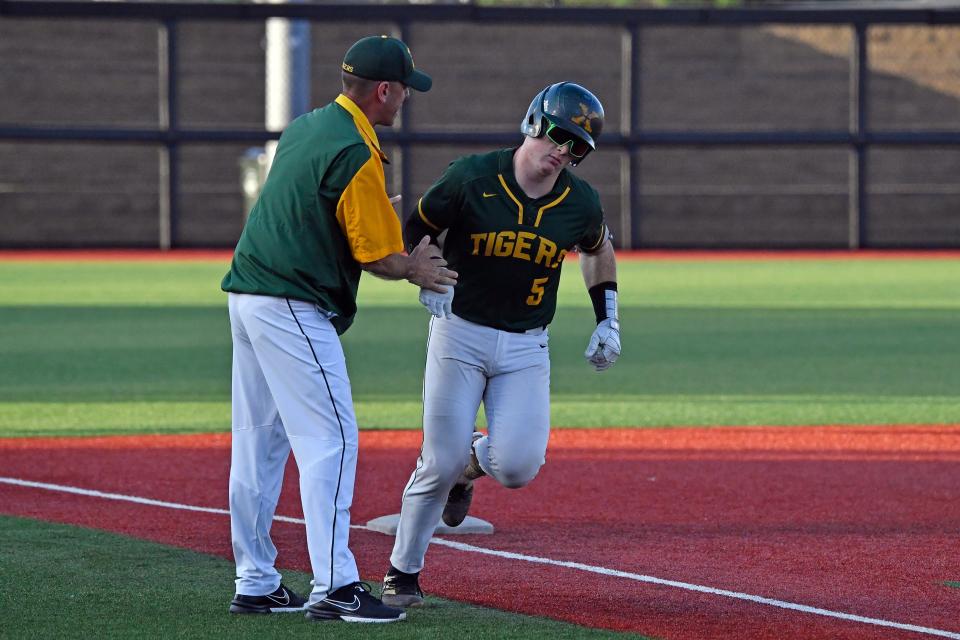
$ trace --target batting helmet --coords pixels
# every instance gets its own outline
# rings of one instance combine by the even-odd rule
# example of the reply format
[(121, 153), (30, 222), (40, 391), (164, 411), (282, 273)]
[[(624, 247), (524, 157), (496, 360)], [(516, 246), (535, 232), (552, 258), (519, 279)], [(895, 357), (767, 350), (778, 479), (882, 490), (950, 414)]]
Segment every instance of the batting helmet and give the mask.
[[(596, 149), (596, 140), (602, 131), (604, 113), (602, 105), (596, 96), (580, 85), (570, 82), (560, 82), (547, 87), (533, 99), (521, 124), (521, 133), (534, 138), (541, 136), (546, 130), (543, 122), (545, 118), (554, 125), (583, 140), (588, 144), (591, 151)], [(575, 166), (588, 154), (584, 153), (580, 158), (574, 157), (570, 164)]]

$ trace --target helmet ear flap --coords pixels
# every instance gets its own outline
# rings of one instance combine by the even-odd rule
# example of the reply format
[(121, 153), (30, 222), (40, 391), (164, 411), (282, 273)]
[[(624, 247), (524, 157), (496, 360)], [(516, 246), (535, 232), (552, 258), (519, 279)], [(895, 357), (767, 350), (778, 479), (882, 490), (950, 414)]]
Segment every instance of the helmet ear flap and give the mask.
[(543, 129), (542, 124), (544, 115), (543, 108), (543, 104), (546, 91), (549, 87), (546, 88), (535, 97), (528, 108), (527, 113), (524, 119), (521, 123), (521, 133), (528, 136), (536, 138), (540, 136)]
[(527, 127), (530, 132), (528, 135), (535, 138), (539, 137), (542, 133), (543, 127), (542, 128), (543, 117), (536, 117), (536, 114), (530, 114), (527, 120)]

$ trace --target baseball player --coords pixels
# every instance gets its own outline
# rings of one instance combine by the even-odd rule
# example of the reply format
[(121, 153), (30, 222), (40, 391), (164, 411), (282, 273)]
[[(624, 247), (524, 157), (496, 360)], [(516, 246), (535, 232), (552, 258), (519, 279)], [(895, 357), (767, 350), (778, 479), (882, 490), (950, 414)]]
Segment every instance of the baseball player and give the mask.
[[(420, 200), (404, 228), (407, 244), (426, 233), (434, 238), (446, 230), (442, 255), (459, 275), (456, 286), (443, 294), (422, 289), (421, 301), (432, 313), (424, 382), (423, 447), (415, 468), (403, 492), (401, 517), (381, 596), (384, 603), (404, 608), (424, 602), (418, 579), (431, 536), (439, 519), (455, 527), (467, 517), (475, 479), (487, 475), (509, 489), (527, 485), (543, 463), (550, 428), (548, 326), (554, 316), (562, 262), (570, 250), (579, 249), (583, 275), (598, 321), (585, 355), (598, 372), (610, 367), (620, 354), (615, 256), (597, 192), (566, 168), (580, 163), (595, 147), (604, 119), (601, 102), (581, 85), (563, 82), (548, 86), (534, 98), (520, 127), (525, 137), (520, 147), (458, 158)], [(474, 421), (482, 401), (489, 426), (489, 435), (474, 433)]]
[[(411, 89), (429, 91), (432, 79), (415, 68), (409, 50), (402, 41), (384, 36), (361, 39), (348, 50), (342, 64), (343, 93), (332, 103), (297, 118), (283, 132), (269, 176), (245, 226), (222, 287), (228, 293), (233, 346), (232, 421), (232, 457), (229, 487), (232, 544), (237, 568), (236, 595), (229, 606), (232, 613), (264, 613), (305, 610), (307, 619), (358, 622), (391, 622), (406, 617), (402, 610), (383, 605), (360, 580), (348, 540), (359, 436), (340, 337), (354, 319), (361, 269), (388, 279), (406, 279), (428, 291), (444, 292), (456, 279), (427, 237), (405, 256), (399, 220), (386, 193), (382, 152), (373, 126), (391, 125)], [(292, 449), (300, 474), (300, 490), (313, 578), (309, 602), (283, 585), (274, 564), (277, 551), (269, 536), (286, 462)]]

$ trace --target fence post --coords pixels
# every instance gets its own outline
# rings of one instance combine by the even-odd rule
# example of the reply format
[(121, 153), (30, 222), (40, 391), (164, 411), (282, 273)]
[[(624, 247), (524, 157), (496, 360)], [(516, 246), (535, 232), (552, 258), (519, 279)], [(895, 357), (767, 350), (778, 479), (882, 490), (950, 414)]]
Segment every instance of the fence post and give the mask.
[[(283, 18), (268, 18), (265, 22), (265, 126), (268, 131), (282, 132), (291, 121), (308, 110), (310, 103), (310, 58), (311, 40), (310, 23), (304, 20), (295, 20)], [(272, 139), (265, 144), (268, 167), (273, 161), (278, 142)]]
[(159, 126), (165, 137), (165, 141), (159, 152), (158, 217), (158, 245), (161, 250), (168, 250), (173, 246), (178, 216), (178, 147), (174, 134), (178, 128), (177, 107), (177, 24), (174, 18), (164, 18), (158, 26), (158, 74), (159, 78), (158, 99), (158, 112)]
[(640, 130), (640, 100), (641, 82), (640, 65), (641, 53), (640, 28), (637, 23), (630, 23), (623, 34), (621, 49), (622, 54), (621, 131), (624, 137), (628, 138), (626, 151), (621, 161), (621, 201), (624, 205), (621, 212), (621, 233), (623, 237), (622, 249), (638, 249), (641, 242), (640, 222), (641, 216), (641, 167), (640, 148), (636, 138)]
[(863, 248), (867, 239), (868, 209), (867, 194), (868, 146), (866, 133), (868, 128), (868, 73), (869, 75), (867, 24), (857, 21), (854, 25), (854, 39), (851, 53), (849, 131), (853, 142), (849, 157), (849, 171), (848, 248), (853, 249)]

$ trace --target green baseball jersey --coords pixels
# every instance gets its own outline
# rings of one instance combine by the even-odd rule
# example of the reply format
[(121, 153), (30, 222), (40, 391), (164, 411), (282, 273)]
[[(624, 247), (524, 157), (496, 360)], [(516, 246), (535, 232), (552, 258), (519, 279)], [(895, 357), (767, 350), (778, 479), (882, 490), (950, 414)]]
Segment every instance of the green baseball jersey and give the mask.
[(409, 232), (424, 225), (436, 233), (446, 229), (443, 252), (449, 266), (459, 274), (452, 309), (456, 315), (476, 323), (509, 331), (521, 331), (549, 324), (554, 316), (562, 263), (566, 254), (576, 247), (588, 252), (599, 249), (608, 235), (598, 194), (588, 183), (565, 169), (559, 175), (553, 190), (542, 198), (530, 199), (518, 185), (513, 170), (513, 148), (490, 153), (463, 157), (452, 163), (439, 180), (422, 197), (408, 224), (408, 243), (416, 240)]
[(296, 118), (282, 134), (268, 178), (244, 228), (235, 251), (231, 267), (221, 284), (223, 291), (291, 298), (314, 303), (335, 316), (330, 320), (340, 334), (351, 325), (356, 311), (356, 298), (362, 263), (372, 262), (404, 249), (399, 221), (386, 192), (383, 164), (386, 160), (370, 121), (350, 99), (341, 94), (333, 103)]

